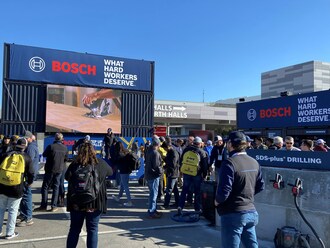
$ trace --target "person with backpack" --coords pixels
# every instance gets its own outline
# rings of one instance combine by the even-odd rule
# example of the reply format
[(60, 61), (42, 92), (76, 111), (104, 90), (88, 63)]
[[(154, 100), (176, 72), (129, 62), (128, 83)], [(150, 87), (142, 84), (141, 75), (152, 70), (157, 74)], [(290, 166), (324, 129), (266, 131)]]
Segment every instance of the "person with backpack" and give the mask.
[(205, 151), (201, 149), (202, 141), (200, 137), (196, 136), (193, 141), (193, 145), (189, 146), (184, 150), (182, 155), (180, 159), (180, 170), (183, 174), (183, 186), (179, 201), (178, 214), (181, 215), (182, 213), (182, 209), (184, 208), (187, 195), (191, 186), (195, 187), (194, 188), (194, 207), (195, 211), (200, 212), (201, 210), (201, 198), (200, 193), (201, 185), (202, 181), (206, 178), (208, 169), (208, 157)]
[(119, 141), (118, 142), (119, 146), (120, 144), (120, 149), (118, 161), (118, 165), (120, 176), (120, 188), (118, 196), (113, 195), (113, 199), (117, 202), (119, 202), (121, 197), (122, 197), (124, 190), (127, 198), (127, 202), (122, 205), (129, 207), (133, 206), (131, 199), (131, 196), (129, 188), (129, 177), (130, 173), (134, 170), (137, 161), (135, 160), (140, 158), (137, 158), (137, 154), (129, 151), (128, 149), (124, 148), (123, 143)]
[(23, 195), (23, 191), (25, 186), (30, 187), (33, 182), (34, 170), (31, 158), (24, 151), (27, 146), (27, 142), (25, 138), (19, 139), (14, 147), (14, 151), (12, 151), (2, 155), (0, 158), (0, 236), (3, 232), (2, 228), (3, 224), (5, 211), (8, 209), (8, 215), (6, 227), (6, 239), (11, 239), (18, 236), (18, 232), (15, 232), (16, 216), (17, 218), (18, 210)]
[(67, 205), (67, 211), (70, 212), (70, 228), (66, 244), (68, 248), (73, 248), (77, 246), (79, 239), (79, 235), (84, 222), (86, 220), (87, 238), (87, 247), (92, 248), (96, 248), (98, 245), (98, 226), (101, 214), (106, 213), (107, 207), (107, 193), (105, 180), (107, 176), (111, 176), (113, 172), (111, 167), (102, 159), (98, 159), (95, 151), (91, 143), (83, 143), (80, 147), (76, 158), (69, 166), (65, 175), (65, 178), (68, 182)]

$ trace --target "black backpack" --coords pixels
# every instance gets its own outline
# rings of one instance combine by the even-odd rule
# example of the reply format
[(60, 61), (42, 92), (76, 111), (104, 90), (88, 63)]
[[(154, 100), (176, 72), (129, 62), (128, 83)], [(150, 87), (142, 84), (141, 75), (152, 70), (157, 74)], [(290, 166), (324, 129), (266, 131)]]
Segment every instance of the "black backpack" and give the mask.
[(83, 206), (94, 201), (97, 197), (99, 193), (100, 189), (100, 184), (98, 174), (93, 165), (82, 166), (80, 164), (72, 175), (70, 179), (70, 188), (71, 194), (70, 199), (72, 203), (79, 206)]
[(276, 233), (274, 239), (275, 248), (304, 248), (306, 247), (302, 239), (303, 238), (305, 239), (308, 244), (309, 242), (309, 237), (310, 236), (301, 234), (302, 233), (295, 228), (289, 226), (285, 226), (281, 228), (278, 228)]
[(140, 163), (140, 159), (136, 153), (132, 152), (131, 152), (126, 155), (128, 159), (129, 170), (132, 171), (133, 171), (139, 168)]

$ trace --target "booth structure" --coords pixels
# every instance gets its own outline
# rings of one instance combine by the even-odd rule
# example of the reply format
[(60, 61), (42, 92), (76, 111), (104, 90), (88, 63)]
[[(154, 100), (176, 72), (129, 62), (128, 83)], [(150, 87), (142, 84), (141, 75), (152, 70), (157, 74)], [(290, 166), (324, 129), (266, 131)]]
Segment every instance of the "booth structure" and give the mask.
[(110, 126), (115, 134), (125, 137), (149, 137), (153, 126), (154, 100), (154, 62), (148, 61), (73, 52), (12, 44), (4, 44), (4, 65), (1, 133), (8, 135), (16, 134), (21, 135), (26, 129), (35, 133), (42, 133), (51, 134), (55, 132), (85, 134), (98, 134), (105, 133)]
[(247, 134), (251, 136), (262, 136), (267, 137), (280, 136), (284, 137), (288, 135), (300, 139), (305, 138), (309, 138), (313, 139), (315, 136), (330, 142), (329, 136), (330, 134), (330, 109), (329, 105), (330, 91), (328, 90), (288, 96), (256, 101), (237, 103), (237, 128), (241, 129)]
[[(273, 240), (276, 229), (285, 226), (291, 226), (296, 228), (304, 234), (308, 234), (311, 238), (310, 247), (321, 247), (308, 225), (304, 222), (295, 206), (294, 189), (296, 182), (300, 182), (302, 187), (296, 199), (301, 211), (328, 248), (330, 244), (330, 221), (330, 196), (330, 152), (316, 152), (269, 150), (247, 150), (248, 155), (256, 159), (262, 167), (262, 172), (266, 187), (264, 191), (256, 195), (256, 207), (259, 214), (259, 223), (257, 227), (258, 238), (269, 241)], [(256, 136), (270, 137), (279, 136), (284, 137), (288, 135), (294, 137), (296, 141), (305, 138), (320, 138), (329, 141), (330, 128), (330, 109), (329, 104), (330, 90), (316, 92), (243, 103), (237, 103), (237, 128), (243, 131), (251, 137)], [(274, 184), (275, 178), (281, 178), (281, 188)]]

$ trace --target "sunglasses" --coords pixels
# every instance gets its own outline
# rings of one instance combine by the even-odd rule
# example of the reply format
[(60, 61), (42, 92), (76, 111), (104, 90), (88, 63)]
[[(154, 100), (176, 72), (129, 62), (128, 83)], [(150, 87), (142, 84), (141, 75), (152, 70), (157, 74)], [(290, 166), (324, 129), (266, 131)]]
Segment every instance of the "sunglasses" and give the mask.
[(294, 144), (291, 142), (286, 142), (286, 144)]

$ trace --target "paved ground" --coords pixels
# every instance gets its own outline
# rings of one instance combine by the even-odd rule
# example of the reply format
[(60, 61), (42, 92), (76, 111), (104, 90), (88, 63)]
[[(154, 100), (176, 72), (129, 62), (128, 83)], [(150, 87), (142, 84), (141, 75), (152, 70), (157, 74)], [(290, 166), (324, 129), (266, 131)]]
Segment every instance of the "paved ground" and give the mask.
[[(176, 209), (168, 210), (163, 210), (164, 216), (160, 219), (146, 219), (146, 207), (148, 192), (147, 187), (141, 186), (133, 182), (131, 185), (131, 192), (133, 196), (133, 207), (125, 207), (111, 199), (111, 195), (118, 192), (117, 188), (108, 189), (108, 213), (101, 218), (99, 229), (99, 247), (110, 247), (114, 248), (133, 247), (192, 247), (196, 248), (201, 247), (220, 247), (219, 242), (220, 238), (219, 227), (211, 227), (205, 219), (201, 218), (198, 222), (192, 223), (185, 223), (173, 221), (170, 217), (176, 213)], [(22, 248), (65, 247), (67, 235), (70, 223), (69, 219), (69, 215), (65, 210), (65, 208), (61, 208), (57, 213), (46, 212), (34, 213), (33, 219), (35, 223), (29, 227), (17, 227), (16, 230), (21, 234), (17, 238), (10, 240), (0, 239), (0, 247)], [(40, 192), (41, 180), (34, 182), (33, 191), (33, 201), (37, 207), (40, 203)], [(86, 247), (86, 232), (83, 231), (79, 241), (78, 247)], [(259, 247), (269, 248), (273, 247), (271, 243), (261, 242)]]

